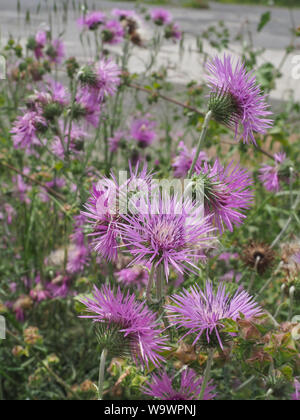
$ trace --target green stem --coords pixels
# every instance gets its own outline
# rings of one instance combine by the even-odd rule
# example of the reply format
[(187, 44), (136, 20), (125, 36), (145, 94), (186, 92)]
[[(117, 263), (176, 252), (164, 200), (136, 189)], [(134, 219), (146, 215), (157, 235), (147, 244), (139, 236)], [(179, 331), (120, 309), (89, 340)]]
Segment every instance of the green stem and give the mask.
[(108, 353), (107, 349), (103, 349), (102, 353), (101, 354), (99, 370), (98, 392), (98, 400), (102, 400), (103, 398), (104, 377), (105, 373), (105, 368), (107, 353)]
[(151, 269), (147, 286), (146, 295), (146, 297), (147, 301), (151, 303), (152, 301), (151, 296), (151, 292), (153, 284), (155, 271), (155, 264), (153, 261)]
[(206, 387), (209, 381), (210, 377), (211, 368), (213, 360), (214, 350), (215, 349), (210, 349), (208, 355), (208, 357), (206, 367), (202, 384), (201, 391), (199, 396), (199, 400), (202, 400), (206, 389)]
[(291, 286), (289, 290), (290, 303), (289, 304), (289, 315), (288, 319), (290, 320), (292, 319), (293, 311), (294, 300), (295, 288), (294, 286)]
[(188, 174), (188, 178), (191, 178), (196, 164), (198, 160), (202, 145), (202, 143), (204, 140), (206, 136), (208, 128), (209, 123), (212, 117), (212, 112), (210, 111), (208, 111), (205, 117), (205, 118), (202, 130), (198, 144), (195, 156)]

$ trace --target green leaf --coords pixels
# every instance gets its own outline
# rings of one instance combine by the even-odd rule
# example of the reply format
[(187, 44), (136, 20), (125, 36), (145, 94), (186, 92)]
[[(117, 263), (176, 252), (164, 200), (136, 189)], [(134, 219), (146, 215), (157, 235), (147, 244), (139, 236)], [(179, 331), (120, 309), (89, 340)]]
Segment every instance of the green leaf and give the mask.
[(264, 13), (261, 16), (261, 18), (257, 28), (257, 31), (260, 32), (270, 20), (271, 18), (271, 12), (269, 11)]

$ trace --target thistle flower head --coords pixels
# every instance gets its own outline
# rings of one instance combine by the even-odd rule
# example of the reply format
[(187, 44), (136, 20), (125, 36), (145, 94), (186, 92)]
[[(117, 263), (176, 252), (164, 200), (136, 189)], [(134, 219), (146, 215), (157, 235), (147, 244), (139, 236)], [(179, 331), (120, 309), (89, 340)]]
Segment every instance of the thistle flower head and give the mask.
[(109, 44), (114, 45), (118, 44), (123, 41), (124, 37), (125, 34), (124, 29), (120, 22), (116, 20), (111, 20), (107, 22), (106, 23), (102, 29), (102, 38), (104, 43), (108, 43)]
[(168, 198), (163, 197), (158, 193), (156, 197), (151, 200), (147, 197), (140, 203), (140, 206), (134, 214), (124, 216), (125, 223), (121, 225), (122, 238), (127, 247), (135, 258), (131, 264), (139, 264), (142, 260), (146, 260), (157, 265), (163, 264), (167, 280), (168, 279), (171, 265), (177, 271), (181, 273), (188, 271), (196, 272), (197, 268), (195, 262), (205, 258), (204, 249), (208, 247), (212, 247), (215, 238), (211, 236), (214, 229), (210, 224), (209, 219), (202, 217), (202, 209), (193, 205), (187, 199), (183, 206), (183, 202), (175, 197)]
[(99, 26), (104, 23), (106, 19), (106, 15), (100, 11), (97, 11), (88, 13), (83, 17), (82, 17), (78, 20), (78, 24), (81, 26), (85, 27), (90, 30), (94, 30), (98, 29)]
[(156, 126), (156, 122), (151, 120), (146, 117), (141, 117), (143, 118), (136, 118), (132, 121), (131, 126), (131, 135), (133, 139), (137, 141), (139, 147), (144, 148), (145, 148), (151, 145), (155, 139), (156, 138), (156, 134), (155, 130)]
[(252, 241), (244, 247), (242, 254), (242, 258), (246, 265), (254, 269), (255, 267), (259, 274), (262, 274), (273, 264), (275, 256), (275, 252), (273, 250), (267, 243), (261, 242)]
[(201, 181), (203, 185), (204, 205), (205, 215), (210, 215), (221, 234), (224, 230), (224, 225), (233, 232), (233, 226), (241, 224), (245, 216), (241, 211), (249, 208), (253, 198), (253, 193), (251, 189), (252, 179), (249, 173), (238, 165), (234, 166), (232, 161), (227, 167), (223, 167), (217, 159), (212, 166), (205, 162), (196, 165), (196, 174), (194, 178), (197, 182)]
[[(159, 375), (153, 374), (151, 378), (151, 381), (146, 383), (142, 390), (146, 395), (162, 400), (197, 400), (200, 394), (203, 380), (203, 378), (197, 376), (197, 374), (192, 369), (188, 368), (181, 373), (181, 378), (177, 381), (164, 372)], [(203, 396), (203, 400), (212, 400), (216, 396), (215, 392), (215, 387), (210, 380), (207, 385)]]
[(240, 125), (243, 130), (239, 138), (243, 138), (244, 143), (248, 143), (251, 141), (255, 144), (254, 132), (265, 134), (272, 124), (272, 122), (268, 117), (271, 113), (266, 102), (266, 98), (262, 93), (260, 87), (257, 85), (255, 76), (251, 73), (248, 73), (244, 64), (238, 61), (234, 67), (232, 61), (232, 57), (224, 55), (223, 60), (216, 57), (212, 61), (207, 64), (209, 75), (207, 78), (211, 93), (209, 107), (213, 114), (213, 117), (218, 121), (234, 129), (237, 138)]
[(159, 26), (170, 24), (172, 21), (172, 17), (171, 13), (167, 10), (162, 8), (157, 8), (152, 10), (150, 15), (155, 24)]
[[(196, 148), (194, 148), (190, 152), (187, 147), (183, 141), (181, 141), (178, 146), (178, 150), (177, 155), (174, 159), (172, 165), (174, 172), (174, 176), (177, 178), (184, 178), (188, 173), (192, 165), (193, 160), (196, 153)], [(203, 161), (208, 161), (207, 155), (204, 151), (200, 151), (196, 166), (200, 167)]]
[(293, 164), (287, 158), (285, 152), (279, 153), (274, 154), (274, 165), (264, 165), (260, 168), (259, 173), (259, 179), (263, 184), (267, 191), (278, 192), (282, 186), (282, 182), (284, 181), (288, 182), (290, 177), (290, 168), (293, 168)]
[(198, 285), (191, 287), (190, 291), (184, 289), (183, 292), (176, 294), (171, 297), (172, 304), (165, 306), (168, 313), (170, 324), (175, 326), (184, 328), (188, 330), (183, 337), (192, 334), (194, 338), (194, 344), (199, 341), (205, 333), (204, 341), (208, 344), (218, 344), (223, 350), (223, 345), (220, 333), (220, 329), (223, 327), (222, 320), (227, 318), (236, 321), (243, 315), (247, 319), (260, 315), (262, 311), (247, 292), (240, 289), (237, 290), (233, 297), (226, 293), (225, 285), (220, 284), (216, 293), (213, 290), (213, 285), (208, 281), (203, 292)]
[[(110, 334), (111, 334), (111, 328), (114, 334), (118, 333), (119, 339), (123, 337), (123, 344), (128, 348), (133, 359), (147, 366), (151, 363), (158, 367), (163, 358), (159, 353), (166, 349), (166, 338), (161, 335), (162, 331), (159, 329), (157, 321), (154, 314), (146, 307), (145, 303), (141, 303), (135, 300), (135, 294), (123, 294), (119, 287), (115, 293), (109, 286), (104, 285), (100, 290), (94, 287), (93, 297), (80, 300), (91, 314), (82, 318), (92, 318), (94, 322), (102, 324), (105, 328), (102, 328), (102, 334), (106, 331), (106, 344), (111, 342), (111, 347), (106, 349), (116, 354), (123, 354), (124, 348), (116, 349)], [(99, 340), (103, 339), (100, 335)]]
[(149, 278), (149, 274), (151, 266), (144, 261), (144, 264), (138, 265), (120, 270), (116, 274), (117, 281), (121, 284), (131, 287), (136, 287), (139, 289), (147, 285)]
[(43, 131), (47, 128), (47, 124), (45, 118), (34, 111), (35, 112), (26, 112), (24, 115), (17, 118), (11, 131), (13, 135), (13, 139), (14, 147), (23, 149), (28, 148), (36, 144), (40, 144), (37, 135), (39, 131)]

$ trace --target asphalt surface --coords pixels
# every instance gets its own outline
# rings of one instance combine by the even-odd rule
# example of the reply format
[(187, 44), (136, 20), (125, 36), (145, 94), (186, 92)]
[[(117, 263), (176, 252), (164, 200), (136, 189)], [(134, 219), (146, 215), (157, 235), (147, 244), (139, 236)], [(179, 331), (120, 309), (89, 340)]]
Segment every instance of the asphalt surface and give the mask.
[[(253, 43), (255, 47), (265, 49), (260, 62), (268, 61), (278, 66), (285, 54), (285, 48), (291, 43), (291, 28), (300, 26), (300, 9), (295, 9), (292, 14), (288, 9), (268, 7), (227, 5), (211, 2), (209, 9), (202, 10), (173, 7), (169, 8), (182, 29), (186, 34), (186, 46), (184, 54), (179, 57), (178, 46), (171, 43), (165, 45), (158, 57), (158, 68), (161, 64), (169, 66), (169, 79), (175, 83), (185, 83), (192, 79), (201, 81), (203, 74), (201, 59), (196, 50), (195, 36), (200, 35), (205, 29), (221, 20), (224, 21), (229, 30), (232, 37), (246, 30), (248, 25), (249, 29), (253, 31)], [(87, 48), (83, 48), (79, 40), (79, 31), (76, 21), (79, 16), (79, 0), (74, 0), (77, 10), (73, 11), (73, 0), (69, 0), (69, 9), (67, 18), (63, 12), (53, 13), (53, 6), (54, 0), (20, 0), (22, 10), (17, 14), (17, 0), (0, 0), (0, 39), (3, 45), (10, 34), (17, 38), (22, 42), (39, 28), (51, 23), (54, 33), (59, 34), (63, 32), (68, 55), (75, 55), (81, 60), (88, 60), (92, 52)], [(296, 100), (300, 100), (300, 81), (292, 77), (294, 65), (295, 55), (300, 55), (300, 37), (296, 42), (299, 47), (286, 62), (282, 69), (283, 78), (278, 81), (276, 88), (271, 95), (273, 99), (287, 99), (292, 92)], [(96, 0), (87, 0), (88, 7), (106, 11), (114, 7), (125, 8), (133, 8), (133, 3), (122, 1), (117, 2)], [(136, 48), (130, 64), (130, 70), (138, 72), (143, 70), (145, 62), (149, 59), (147, 50)], [(260, 33), (255, 32), (262, 13), (269, 10), (272, 12), (272, 19)], [(218, 53), (208, 43), (204, 41), (204, 50), (210, 55)], [(241, 49), (237, 42), (231, 42), (231, 52), (239, 54)], [(28, 10), (30, 14), (30, 23), (25, 24), (25, 18)], [(146, 37), (150, 37), (149, 28), (144, 31)], [(56, 0), (57, 6), (67, 0)]]

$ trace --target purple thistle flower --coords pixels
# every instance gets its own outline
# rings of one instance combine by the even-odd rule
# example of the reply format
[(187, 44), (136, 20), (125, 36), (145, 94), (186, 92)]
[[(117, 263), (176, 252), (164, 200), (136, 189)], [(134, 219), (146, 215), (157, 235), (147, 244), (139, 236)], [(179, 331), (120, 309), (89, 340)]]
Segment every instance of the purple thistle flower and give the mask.
[[(100, 185), (93, 185), (93, 189), (90, 197), (85, 207), (86, 211), (80, 213), (87, 218), (87, 222), (91, 224), (93, 232), (88, 235), (93, 237), (92, 244), (96, 252), (109, 261), (116, 261), (118, 255), (117, 250), (118, 244), (118, 240), (120, 233), (120, 223), (124, 215), (119, 213), (127, 211), (127, 192), (131, 191), (135, 188), (135, 184), (140, 185), (139, 180), (145, 187), (149, 182), (149, 176), (146, 172), (146, 166), (139, 174), (139, 165), (134, 171), (130, 167), (130, 178), (120, 186), (113, 174), (111, 179), (105, 178), (101, 180)], [(123, 198), (123, 194), (125, 194), (126, 203), (122, 202)], [(126, 206), (122, 209), (123, 204)]]
[(109, 44), (114, 45), (118, 44), (123, 41), (125, 33), (123, 27), (118, 20), (110, 20), (103, 26), (102, 33), (102, 38), (104, 43), (108, 43)]
[[(176, 387), (174, 383), (174, 378), (170, 378), (166, 372), (164, 372), (160, 375), (152, 374), (151, 381), (146, 383), (146, 386), (143, 386), (142, 390), (144, 393), (160, 400), (197, 400), (200, 394), (203, 380), (203, 378), (199, 378), (193, 370), (187, 367), (181, 374), (180, 384)], [(210, 380), (207, 385), (203, 396), (203, 400), (213, 400), (216, 395), (214, 392), (215, 387)]]
[(300, 402), (300, 382), (296, 379), (294, 379), (294, 384), (295, 392), (291, 395), (291, 399), (294, 400), (299, 400)]
[(114, 9), (113, 8), (112, 13), (111, 11), (112, 16), (120, 18), (120, 20), (127, 19), (133, 19), (137, 18), (137, 14), (134, 10), (116, 9), (118, 8)]
[(101, 59), (96, 65), (96, 72), (97, 78), (96, 87), (98, 91), (97, 95), (101, 102), (106, 96), (112, 96), (115, 94), (120, 83), (120, 79), (121, 71), (116, 63), (110, 59)]
[[(269, 107), (266, 101), (266, 96), (262, 94), (260, 87), (257, 84), (256, 79), (252, 72), (247, 72), (244, 64), (238, 61), (234, 67), (232, 61), (232, 57), (224, 55), (223, 60), (216, 57), (206, 65), (210, 74), (207, 78), (209, 86), (211, 90), (211, 109), (215, 118), (216, 119), (235, 129), (235, 136), (237, 137), (240, 124), (242, 127), (242, 132), (240, 136), (245, 144), (251, 141), (256, 145), (254, 136), (254, 132), (265, 134), (272, 125), (272, 120), (265, 118), (272, 114), (268, 109)], [(212, 107), (215, 101), (216, 107)]]
[(167, 10), (162, 8), (157, 8), (152, 10), (150, 16), (154, 23), (160, 26), (170, 24), (172, 21), (172, 17), (171, 13)]
[(119, 147), (121, 142), (125, 137), (125, 135), (126, 135), (124, 131), (116, 131), (113, 137), (109, 138), (109, 146), (110, 150), (112, 153), (117, 151)]
[[(172, 166), (174, 171), (174, 176), (177, 178), (184, 178), (188, 173), (190, 169), (196, 152), (196, 147), (190, 152), (183, 141), (181, 141), (178, 146), (178, 155), (174, 158)], [(203, 151), (201, 151), (198, 158), (197, 162), (197, 166), (201, 166), (202, 161), (208, 161), (207, 154)]]
[(286, 153), (278, 153), (274, 154), (275, 164), (274, 166), (270, 165), (264, 165), (260, 168), (259, 173), (259, 178), (262, 183), (267, 190), (273, 192), (278, 192), (280, 189), (280, 182), (282, 179), (280, 172), (282, 168), (282, 164), (286, 163)]
[(92, 12), (88, 13), (83, 17), (82, 17), (77, 21), (79, 25), (87, 28), (90, 30), (96, 30), (100, 25), (104, 23), (106, 19), (106, 15), (99, 11), (95, 11), (97, 12)]
[[(70, 138), (69, 151), (75, 155), (79, 153), (82, 147), (82, 145), (87, 134), (82, 128), (73, 122), (71, 127)], [(68, 142), (69, 132), (68, 128), (66, 126), (66, 130), (63, 136), (63, 139), (61, 139), (57, 136), (55, 136), (53, 141), (51, 145), (51, 149), (53, 153), (59, 157), (60, 159), (64, 159), (65, 155), (65, 150), (66, 152)], [(63, 122), (59, 121), (60, 130), (63, 131)]]
[(134, 257), (132, 264), (139, 264), (145, 259), (151, 264), (155, 263), (156, 266), (163, 265), (166, 277), (168, 279), (171, 266), (181, 274), (187, 271), (196, 272), (198, 269), (194, 262), (205, 259), (204, 248), (211, 247), (215, 238), (208, 235), (215, 229), (210, 225), (209, 218), (202, 218), (202, 209), (192, 205), (187, 199), (184, 204), (174, 197), (169, 199), (162, 198), (160, 194), (150, 202), (146, 197), (145, 203), (140, 202), (140, 208), (137, 208), (133, 215), (127, 215), (123, 217), (125, 222), (120, 226), (124, 243)]
[(141, 117), (143, 118), (137, 118), (132, 121), (131, 126), (131, 135), (133, 139), (137, 141), (139, 147), (144, 148), (145, 148), (151, 145), (155, 139), (156, 138), (156, 134), (155, 130), (156, 126), (156, 122), (151, 120), (146, 117)]
[(149, 276), (149, 272), (151, 268), (151, 267), (148, 263), (144, 262), (143, 264), (134, 266), (130, 268), (127, 268), (123, 269), (116, 273), (116, 277), (118, 282), (124, 284), (125, 286), (141, 288), (147, 285), (148, 284)]
[(83, 271), (88, 261), (88, 251), (85, 245), (83, 244), (79, 244), (81, 245), (74, 245), (69, 252), (68, 256), (67, 271), (72, 274), (78, 273)]
[(17, 118), (11, 131), (14, 145), (15, 148), (29, 148), (33, 145), (41, 144), (40, 143), (37, 137), (37, 132), (40, 127), (48, 127), (45, 118), (40, 115), (36, 112), (26, 112), (24, 115)]
[(225, 169), (217, 159), (212, 166), (206, 162), (201, 166), (196, 166), (197, 179), (203, 182), (204, 205), (205, 215), (211, 216), (214, 223), (222, 234), (224, 230), (224, 225), (231, 231), (233, 231), (233, 225), (240, 225), (246, 216), (239, 211), (249, 208), (253, 198), (253, 192), (250, 188), (253, 182), (249, 173), (238, 165), (234, 166), (232, 161)]
[(35, 57), (38, 59), (43, 57), (43, 51), (42, 51), (45, 46), (47, 42), (47, 34), (45, 31), (39, 30), (41, 31), (38, 31), (35, 37), (36, 46), (34, 50)]
[(162, 331), (160, 329), (154, 313), (147, 308), (144, 302), (139, 302), (135, 300), (135, 295), (128, 292), (125, 296), (119, 287), (115, 293), (109, 286), (103, 285), (100, 291), (95, 285), (94, 288), (93, 298), (82, 299), (81, 302), (87, 307), (87, 311), (93, 315), (82, 316), (82, 318), (91, 318), (96, 322), (108, 324), (108, 328), (117, 326), (120, 333), (124, 335), (124, 339), (128, 340), (130, 344), (131, 355), (135, 362), (139, 361), (148, 367), (150, 362), (157, 366), (165, 359), (158, 353), (169, 348), (166, 345), (166, 337), (161, 336)]
[(76, 102), (80, 107), (79, 115), (83, 115), (86, 121), (92, 125), (92, 126), (97, 127), (99, 123), (99, 119), (101, 114), (100, 104), (99, 106), (98, 100), (94, 92), (91, 92), (89, 88), (84, 87), (79, 90), (76, 97)]
[(223, 328), (222, 319), (231, 319), (235, 321), (240, 319), (241, 314), (247, 319), (258, 316), (262, 314), (262, 309), (254, 302), (252, 297), (245, 291), (238, 289), (232, 298), (225, 292), (225, 285), (220, 284), (215, 294), (211, 283), (207, 281), (204, 293), (197, 284), (192, 286), (190, 291), (184, 289), (181, 293), (173, 295), (171, 298), (172, 304), (166, 306), (170, 323), (178, 328), (183, 327), (189, 331), (181, 338), (191, 334), (195, 334), (194, 345), (205, 332), (207, 343), (216, 337), (221, 348), (223, 349), (223, 345), (220, 337), (219, 328)]
[(52, 41), (50, 45), (47, 49), (46, 53), (48, 56), (51, 62), (57, 64), (61, 64), (65, 55), (65, 50), (63, 41), (60, 40), (60, 39), (56, 39)]
[(180, 29), (179, 30), (179, 25), (175, 23), (172, 23), (166, 27), (165, 30), (165, 35), (166, 39), (171, 39), (174, 41), (180, 41), (182, 37), (182, 33)]

